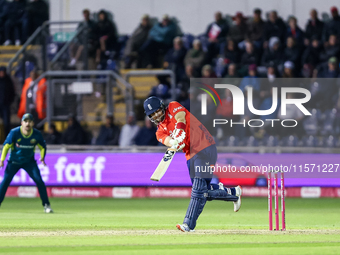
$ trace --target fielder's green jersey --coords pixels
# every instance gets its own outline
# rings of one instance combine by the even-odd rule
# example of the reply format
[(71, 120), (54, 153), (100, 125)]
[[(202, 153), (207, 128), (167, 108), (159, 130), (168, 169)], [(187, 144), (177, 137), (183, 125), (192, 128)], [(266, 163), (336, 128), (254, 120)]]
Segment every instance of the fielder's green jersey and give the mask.
[(46, 144), (40, 131), (34, 128), (33, 127), (32, 131), (30, 135), (26, 136), (22, 133), (21, 126), (12, 129), (5, 140), (3, 150), (1, 156), (1, 160), (4, 161), (6, 157), (8, 150), (11, 149), (9, 161), (12, 162), (22, 164), (34, 160), (34, 155), (36, 145), (40, 148), (41, 154), (41, 158), (44, 159), (46, 152)]

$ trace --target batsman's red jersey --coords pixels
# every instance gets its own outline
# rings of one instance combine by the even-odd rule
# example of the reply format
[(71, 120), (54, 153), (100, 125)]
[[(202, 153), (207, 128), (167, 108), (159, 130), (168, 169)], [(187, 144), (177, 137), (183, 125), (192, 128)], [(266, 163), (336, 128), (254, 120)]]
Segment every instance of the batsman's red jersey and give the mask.
[(171, 136), (175, 128), (176, 122), (175, 115), (179, 112), (183, 111), (187, 114), (185, 116), (186, 122), (186, 137), (184, 140), (185, 146), (183, 149), (187, 161), (200, 151), (211, 145), (216, 144), (213, 138), (209, 132), (197, 118), (190, 114), (190, 112), (177, 102), (174, 101), (169, 103), (169, 105), (165, 112), (165, 117), (164, 121), (160, 123), (157, 127), (158, 128), (156, 134), (158, 141), (164, 144), (164, 142), (167, 136)]

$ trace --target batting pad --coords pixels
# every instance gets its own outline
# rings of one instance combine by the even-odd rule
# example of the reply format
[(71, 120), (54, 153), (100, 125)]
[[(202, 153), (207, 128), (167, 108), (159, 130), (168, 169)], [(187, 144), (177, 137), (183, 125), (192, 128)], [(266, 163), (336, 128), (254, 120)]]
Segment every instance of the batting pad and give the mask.
[(191, 199), (189, 204), (185, 218), (183, 222), (183, 223), (188, 225), (190, 229), (194, 229), (196, 225), (196, 222), (204, 207), (206, 203), (207, 199), (205, 196), (208, 190), (207, 189), (207, 184), (205, 180), (200, 178), (195, 177), (193, 181), (192, 191), (191, 195)]

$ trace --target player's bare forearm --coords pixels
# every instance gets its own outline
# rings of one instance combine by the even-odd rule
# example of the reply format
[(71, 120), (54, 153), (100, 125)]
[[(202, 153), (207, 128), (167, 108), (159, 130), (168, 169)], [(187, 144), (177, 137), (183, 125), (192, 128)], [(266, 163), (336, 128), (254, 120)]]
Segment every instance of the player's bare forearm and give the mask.
[(164, 141), (164, 145), (168, 147), (172, 147), (171, 143), (170, 145), (170, 140), (173, 139), (169, 136), (167, 136)]
[(186, 122), (186, 118), (185, 120), (186, 113), (183, 111), (179, 112), (175, 115), (175, 118), (177, 122), (181, 122), (185, 124)]

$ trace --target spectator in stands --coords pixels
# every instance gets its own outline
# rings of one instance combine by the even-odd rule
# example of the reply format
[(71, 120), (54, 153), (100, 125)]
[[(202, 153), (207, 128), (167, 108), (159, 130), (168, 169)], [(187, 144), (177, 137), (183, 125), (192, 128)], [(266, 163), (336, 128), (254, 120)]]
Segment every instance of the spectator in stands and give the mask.
[(208, 65), (204, 65), (202, 68), (202, 78), (217, 78), (217, 77), (214, 71), (213, 70), (212, 66), (207, 64)]
[(96, 145), (118, 145), (120, 131), (119, 127), (114, 124), (114, 116), (111, 114), (107, 114), (106, 118), (105, 125), (102, 125), (100, 129), (99, 134), (96, 140)]
[[(296, 120), (298, 124), (294, 127), (286, 128), (282, 127), (281, 129), (280, 136), (282, 137), (294, 135), (301, 137), (303, 134), (303, 129), (302, 120), (304, 119), (304, 115), (298, 107), (294, 104), (287, 104), (286, 107), (286, 113), (284, 116), (282, 113), (282, 108), (279, 109), (277, 118), (281, 120), (288, 119), (292, 119)], [(287, 93), (287, 99), (294, 99), (294, 93)]]
[[(324, 79), (322, 83), (320, 81), (316, 93), (312, 99), (317, 107), (323, 111), (326, 109), (332, 109), (336, 103), (339, 92), (337, 81), (339, 79)], [(339, 63), (337, 57), (332, 57), (328, 60), (328, 64), (325, 66), (322, 65), (323, 68), (318, 72), (317, 77), (320, 78), (338, 78), (340, 73), (339, 70)]]
[(193, 42), (193, 48), (188, 51), (186, 55), (184, 60), (185, 66), (191, 65), (197, 73), (201, 69), (204, 63), (205, 59), (205, 52), (203, 51), (201, 43), (199, 39), (195, 39)]
[(223, 98), (222, 101), (222, 106), (220, 103), (216, 111), (216, 117), (221, 118), (228, 119), (232, 119), (236, 117), (233, 114), (233, 99), (231, 91), (229, 89), (225, 89), (225, 93)]
[(185, 91), (182, 90), (182, 92), (183, 96), (178, 100), (175, 101), (177, 101), (184, 107), (185, 107), (189, 112), (191, 108), (190, 106), (192, 102), (191, 101), (191, 96), (193, 89), (188, 89)]
[(46, 82), (39, 82), (37, 87), (33, 90), (35, 93), (36, 97), (33, 96), (33, 99), (36, 107), (35, 108), (36, 111), (38, 116), (37, 120), (42, 120), (46, 118), (46, 110), (47, 106), (46, 104), (47, 96), (46, 91), (47, 93), (47, 87)]
[(233, 40), (238, 47), (241, 47), (238, 44), (245, 40), (245, 38), (247, 34), (247, 26), (246, 21), (242, 13), (241, 12), (237, 12), (235, 16), (234, 18), (233, 16), (234, 22), (234, 23), (231, 27), (228, 34), (227, 39)]
[(260, 88), (260, 84), (259, 80), (257, 76), (257, 67), (255, 64), (251, 64), (248, 68), (248, 75), (243, 78), (240, 84), (240, 87), (239, 87), (242, 91), (246, 92), (246, 88), (250, 86), (251, 87), (253, 88), (253, 94), (255, 93), (256, 95), (256, 91), (259, 92)]
[(228, 33), (229, 27), (227, 21), (222, 17), (222, 13), (220, 12), (216, 12), (215, 15), (215, 21), (210, 24), (207, 28), (205, 35), (208, 39), (208, 47), (207, 58), (207, 62), (210, 63), (213, 58), (219, 53), (221, 43), (224, 42), (226, 37)]
[[(138, 52), (141, 47), (146, 41), (148, 38), (149, 32), (151, 28), (151, 25), (149, 15), (143, 15), (143, 16), (139, 25), (135, 30), (127, 42), (124, 50), (124, 54), (126, 66), (126, 68), (131, 68), (131, 64), (138, 58)], [(136, 67), (140, 67), (140, 63), (136, 65), (138, 66)]]
[[(261, 80), (259, 95), (259, 96), (261, 100), (262, 101), (268, 98), (272, 99), (272, 92), (273, 84), (275, 80), (277, 77), (277, 73), (275, 67), (273, 63), (271, 63), (267, 68), (267, 70), (266, 79)], [(269, 105), (269, 107), (264, 109), (269, 109), (271, 105)]]
[(283, 56), (281, 47), (279, 46), (281, 45), (280, 40), (278, 37), (271, 37), (269, 41), (269, 46), (265, 51), (262, 57), (261, 65), (263, 66), (267, 66), (271, 63), (272, 63), (276, 66), (278, 66), (282, 61)]
[(164, 55), (171, 47), (174, 39), (177, 34), (177, 28), (175, 23), (171, 21), (168, 15), (164, 15), (162, 21), (154, 25), (151, 29), (149, 33), (149, 37), (147, 41), (142, 45), (139, 51), (144, 62), (142, 65), (144, 67), (151, 67), (156, 68), (160, 67), (158, 62), (158, 58), (160, 54)]
[(68, 119), (68, 127), (64, 132), (62, 136), (62, 144), (73, 145), (82, 145), (87, 143), (86, 134), (85, 130), (83, 128), (78, 121), (74, 115), (70, 115)]
[(108, 15), (105, 10), (101, 10), (98, 14), (98, 19), (99, 19), (96, 26), (96, 30), (99, 46), (97, 50), (96, 57), (96, 63), (99, 63), (101, 59), (101, 55), (105, 56), (107, 48), (109, 50), (113, 50), (117, 43), (118, 35), (117, 29), (114, 23), (110, 20), (109, 21)]
[(139, 132), (140, 128), (137, 124), (136, 126), (136, 121), (135, 116), (133, 112), (131, 112), (128, 117), (127, 123), (122, 127), (121, 132), (119, 138), (119, 146), (121, 147), (125, 147), (133, 145), (137, 134)]
[(325, 26), (323, 30), (323, 41), (325, 45), (326, 47), (328, 43), (327, 40), (329, 39), (330, 35), (336, 35), (339, 40), (340, 40), (340, 18), (337, 7), (333, 6), (331, 9), (332, 20), (328, 22)]
[[(187, 94), (190, 87), (190, 79), (196, 77), (195, 73), (197, 73), (197, 70), (194, 69), (193, 65), (188, 64), (188, 65), (185, 66), (185, 77), (178, 83), (178, 87), (181, 91), (181, 94)], [(186, 100), (182, 98), (181, 98), (181, 100)], [(179, 99), (178, 101), (180, 101)]]
[(311, 78), (313, 74), (314, 68), (314, 66), (310, 64), (305, 63), (305, 65), (304, 63), (301, 71), (301, 74), (303, 78)]
[(286, 61), (284, 64), (284, 67), (282, 77), (285, 78), (294, 78), (295, 76), (295, 67), (294, 63), (290, 61)]
[[(195, 72), (195, 70), (193, 66), (191, 65), (187, 65), (186, 68), (186, 78), (187, 78), (189, 79), (189, 83), (190, 82), (190, 78), (194, 78), (196, 77)], [(189, 87), (188, 88), (189, 90)]]
[(340, 47), (338, 43), (337, 42), (337, 36), (335, 35), (330, 35), (329, 38), (328, 42), (324, 48), (324, 52), (320, 55), (320, 61), (322, 62), (326, 62), (330, 58), (333, 56), (334, 56), (338, 57), (340, 54)]
[[(240, 118), (236, 115), (233, 115), (233, 98), (231, 93), (229, 89), (226, 89), (225, 92), (224, 97), (222, 100), (222, 104), (223, 105), (219, 104), (216, 111), (216, 118), (220, 119), (224, 119), (236, 121)], [(234, 133), (233, 128), (234, 130), (235, 126), (231, 127), (229, 126), (231, 125), (222, 125), (223, 135), (224, 137), (227, 136), (233, 135)]]
[[(267, 71), (266, 76), (268, 80), (270, 83), (274, 82), (277, 77), (278, 79), (278, 75), (276, 67), (274, 63), (272, 62), (270, 62), (267, 67)], [(264, 98), (264, 96), (262, 93), (261, 97)], [(261, 86), (261, 90), (263, 90), (262, 84)]]
[(315, 10), (317, 9), (312, 9), (310, 12), (310, 16), (311, 18), (309, 19), (305, 29), (305, 38), (304, 42), (305, 46), (309, 46), (312, 40), (312, 39), (316, 39), (319, 41), (323, 40), (322, 39), (322, 35), (324, 26), (324, 23), (323, 22), (319, 20), (317, 11)]
[(301, 69), (300, 68), (300, 58), (301, 54), (300, 53), (301, 51), (297, 45), (293, 37), (288, 37), (287, 40), (287, 46), (284, 51), (283, 57), (283, 61), (290, 61), (294, 63), (297, 70)]
[(140, 129), (135, 138), (135, 144), (141, 146), (157, 146), (159, 142), (158, 142), (155, 134), (157, 130), (157, 129), (152, 123), (149, 118), (150, 117), (146, 117), (144, 126)]
[(181, 37), (177, 36), (173, 41), (173, 48), (170, 49), (165, 56), (164, 59), (163, 67), (166, 69), (170, 69), (171, 70), (175, 73), (176, 79), (176, 84), (182, 79), (184, 78), (185, 74), (184, 59), (186, 55), (187, 51), (183, 44)]
[(48, 132), (45, 138), (46, 144), (61, 144), (62, 140), (62, 136), (60, 132), (57, 131), (55, 124), (51, 123), (49, 126)]
[(248, 27), (247, 32), (246, 39), (252, 42), (256, 48), (261, 48), (263, 43), (263, 38), (265, 22), (263, 21), (261, 15), (263, 14), (262, 13), (261, 9), (257, 8), (254, 11), (254, 15), (252, 20), (249, 20), (247, 27)]
[(288, 26), (287, 31), (286, 38), (291, 37), (295, 40), (295, 42), (298, 46), (302, 46), (304, 42), (304, 33), (301, 29), (297, 24), (297, 20), (296, 17), (292, 16), (291, 16), (288, 21)]
[(7, 0), (0, 0), (0, 42), (2, 45), (4, 38), (4, 26), (6, 19), (7, 13), (6, 13), (8, 2)]
[(338, 61), (337, 57), (331, 57), (330, 59), (329, 57), (327, 68), (324, 68), (324, 70), (320, 70), (322, 71), (318, 73), (318, 77), (321, 78), (337, 78), (339, 75), (339, 70)]
[(317, 36), (313, 37), (311, 37), (311, 42), (306, 49), (303, 54), (302, 59), (302, 64), (309, 64), (315, 67), (320, 63), (320, 52), (322, 52), (322, 46), (317, 38)]
[(8, 3), (6, 7), (5, 14), (6, 12), (6, 20), (4, 24), (5, 40), (4, 46), (13, 44), (12, 43), (12, 38), (14, 38), (15, 44), (17, 46), (21, 45), (22, 29), (22, 19), (24, 15), (26, 2), (23, 0), (12, 0), (14, 1)]
[(26, 41), (31, 34), (40, 26), (46, 21), (49, 19), (49, 9), (47, 3), (43, 0), (34, 0), (30, 2), (29, 2), (26, 7), (25, 12), (22, 23), (23, 29), (22, 27), (23, 35), (23, 41)]
[[(261, 101), (259, 108), (261, 110), (267, 110), (271, 108), (273, 104), (272, 93), (273, 86), (274, 87), (278, 87), (275, 83), (275, 81), (278, 75), (277, 76), (277, 71), (274, 64), (270, 63), (267, 67), (267, 75), (266, 73), (267, 78), (265, 79), (261, 79), (259, 95), (260, 103)], [(267, 133), (270, 135), (277, 135), (277, 130), (276, 128), (272, 128), (270, 123), (267, 122), (266, 119), (276, 119), (277, 117), (278, 107), (274, 112), (268, 115), (264, 115), (260, 116), (260, 119), (265, 123), (263, 127), (262, 126), (257, 134), (257, 135), (261, 136), (261, 134)], [(278, 92), (280, 93), (280, 88), (278, 88)], [(280, 104), (280, 101), (277, 103)]]
[[(214, 120), (216, 115), (216, 107), (211, 96), (207, 96), (207, 113), (209, 113), (205, 115), (201, 115), (200, 108), (197, 103), (191, 103), (191, 111), (192, 111), (197, 115), (195, 115), (204, 126), (205, 127), (206, 127), (212, 136), (215, 137), (216, 135), (216, 128), (213, 127)], [(198, 98), (202, 98), (201, 93), (200, 95), (199, 93)]]
[(259, 55), (258, 50), (254, 49), (254, 47), (252, 43), (248, 41), (248, 42), (245, 43), (246, 49), (246, 50), (243, 54), (241, 60), (241, 65), (247, 66), (252, 64), (259, 65), (260, 60), (260, 56)]
[(14, 100), (15, 96), (15, 92), (13, 83), (10, 77), (7, 75), (5, 67), (0, 67), (0, 117), (2, 118), (4, 126), (5, 131), (5, 135), (6, 137), (10, 130), (10, 107)]
[(29, 103), (31, 104), (35, 104), (36, 108), (34, 109), (26, 109), (26, 107), (27, 101), (26, 101), (28, 89), (32, 86), (34, 81), (39, 77), (39, 72), (35, 69), (30, 72), (30, 76), (26, 79), (22, 89), (19, 107), (17, 115), (21, 120), (22, 117), (25, 113), (33, 110), (32, 114), (36, 117), (35, 118), (40, 120), (45, 118), (46, 116), (46, 79), (44, 78), (40, 80), (38, 84), (33, 91), (36, 95), (32, 97), (33, 101)]
[[(84, 9), (83, 12), (84, 21), (83, 21), (78, 25), (78, 29), (82, 28), (84, 26), (88, 27), (87, 28), (87, 42), (84, 41), (84, 36), (82, 33), (77, 39), (77, 43), (73, 44), (70, 45), (70, 50), (71, 60), (69, 64), (69, 66), (75, 66), (83, 51), (85, 43), (87, 43), (89, 53), (93, 52), (96, 42), (96, 23), (91, 19), (90, 18), (90, 12), (88, 9)], [(91, 55), (93, 54), (88, 54)]]
[[(226, 76), (225, 74), (225, 78), (228, 78), (232, 80), (239, 80), (239, 76), (237, 72), (237, 68), (236, 64), (232, 63), (228, 65), (228, 70)], [(234, 85), (237, 85), (238, 87), (238, 84), (231, 83)]]
[(170, 92), (170, 88), (166, 84), (160, 83), (152, 88), (149, 94), (149, 96), (155, 96), (162, 99), (163, 100), (169, 99), (171, 97)]
[[(260, 91), (260, 80), (258, 79), (257, 72), (257, 65), (253, 64), (248, 66), (248, 75), (244, 77), (241, 81), (239, 88), (242, 90), (245, 97), (244, 103), (245, 111), (243, 116), (242, 116), (240, 121), (244, 121), (246, 122), (250, 119), (254, 117), (254, 115), (249, 109), (247, 103), (249, 94), (248, 93), (248, 88), (252, 88), (252, 99), (253, 105), (255, 109), (259, 109), (260, 101), (259, 93)], [(241, 139), (245, 136), (248, 129), (247, 126), (246, 128), (242, 128), (238, 129), (235, 130), (237, 137), (238, 135)]]
[(286, 26), (282, 19), (278, 17), (277, 12), (275, 11), (271, 11), (269, 15), (269, 20), (266, 22), (264, 30), (264, 40), (265, 40), (264, 44), (264, 48), (267, 48), (269, 39), (272, 37), (278, 37), (282, 45), (284, 43), (286, 32)]
[(226, 71), (224, 75), (224, 78), (228, 78), (228, 83), (231, 84), (236, 85), (234, 86), (239, 86), (241, 80), (240, 77), (238, 70), (237, 65), (233, 63), (232, 63), (227, 66)]
[(151, 96), (155, 96), (165, 100), (169, 99), (171, 96), (170, 92), (171, 85), (169, 81), (169, 76), (167, 75), (158, 75), (157, 77), (159, 84), (153, 87), (152, 88), (149, 94), (149, 98)]
[(239, 64), (241, 58), (239, 48), (235, 46), (235, 42), (233, 40), (229, 39), (225, 45), (224, 49), (223, 50), (222, 55), (227, 63), (232, 63)]

